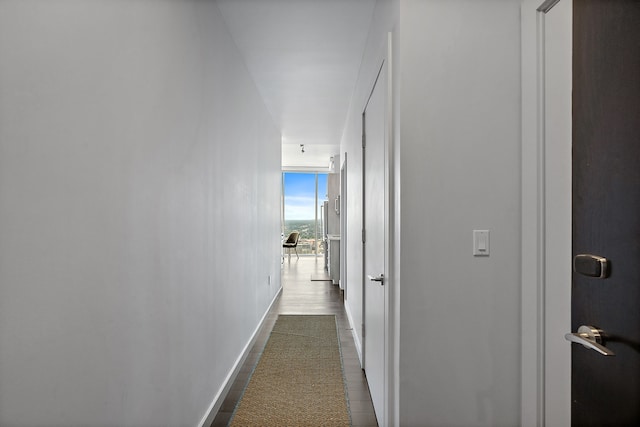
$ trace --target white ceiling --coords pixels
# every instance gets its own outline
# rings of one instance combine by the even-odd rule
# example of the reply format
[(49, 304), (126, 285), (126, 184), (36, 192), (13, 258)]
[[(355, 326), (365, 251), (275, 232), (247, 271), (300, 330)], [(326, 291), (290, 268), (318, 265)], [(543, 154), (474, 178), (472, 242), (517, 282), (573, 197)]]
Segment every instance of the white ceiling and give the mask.
[[(339, 153), (339, 146), (351, 97), (356, 81), (376, 0), (218, 0), (219, 8), (228, 27), (267, 106), (282, 134), (283, 142), (283, 169), (327, 169), (331, 156)], [(305, 153), (301, 152), (300, 144), (305, 144)]]

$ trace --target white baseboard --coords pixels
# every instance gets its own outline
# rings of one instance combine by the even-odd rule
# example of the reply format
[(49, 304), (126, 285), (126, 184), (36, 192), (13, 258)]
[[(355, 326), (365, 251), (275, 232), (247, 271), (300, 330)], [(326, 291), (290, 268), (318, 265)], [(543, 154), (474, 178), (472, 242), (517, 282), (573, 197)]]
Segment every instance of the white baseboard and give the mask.
[(354, 340), (354, 342), (359, 360), (362, 367), (363, 356), (362, 358), (362, 347), (360, 339), (357, 333), (357, 329), (353, 320), (353, 318), (349, 308), (349, 304), (345, 304), (344, 306), (347, 317), (351, 330)]
[(212, 402), (197, 427), (207, 427), (211, 425), (221, 406), (251, 350), (263, 326), (267, 316), (276, 300), (280, 295), (283, 288), (280, 287), (261, 319), (247, 344), (246, 344), (226, 378), (222, 386), (216, 394)]

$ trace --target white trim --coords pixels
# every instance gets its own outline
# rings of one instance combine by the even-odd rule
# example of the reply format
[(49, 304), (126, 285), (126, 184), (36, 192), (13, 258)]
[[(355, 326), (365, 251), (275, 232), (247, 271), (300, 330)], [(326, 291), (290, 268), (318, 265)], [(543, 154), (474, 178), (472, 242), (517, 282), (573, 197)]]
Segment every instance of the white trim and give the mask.
[(522, 427), (544, 426), (544, 328), (540, 325), (544, 320), (544, 300), (540, 295), (544, 288), (544, 214), (544, 192), (540, 182), (543, 177), (544, 163), (540, 114), (541, 103), (540, 76), (539, 19), (537, 11), (539, 0), (524, 0), (522, 7), (522, 198), (522, 260), (521, 264), (522, 284), (522, 331), (521, 336), (522, 362), (521, 415)]
[(356, 323), (354, 323), (352, 314), (350, 310), (350, 306), (347, 304), (344, 306), (348, 321), (351, 328), (351, 332), (353, 336), (357, 354), (360, 362), (362, 368), (363, 361), (362, 344), (357, 333)]
[[(521, 305), (522, 324), (521, 359), (521, 426), (526, 427), (537, 427), (562, 425), (566, 421), (563, 414), (550, 413), (546, 402), (570, 402), (570, 398), (564, 395), (566, 387), (557, 387), (557, 379), (552, 378), (555, 386), (548, 385), (550, 370), (553, 366), (546, 363), (551, 354), (558, 355), (557, 349), (548, 336), (550, 331), (555, 336), (559, 326), (557, 321), (558, 297), (554, 289), (548, 290), (549, 281), (557, 280), (557, 270), (548, 271), (547, 260), (550, 255), (555, 256), (554, 242), (549, 241), (547, 220), (556, 221), (567, 213), (562, 208), (547, 206), (548, 185), (566, 184), (547, 161), (550, 157), (562, 152), (562, 147), (547, 147), (545, 139), (546, 130), (545, 115), (545, 59), (546, 55), (545, 36), (545, 16), (560, 0), (523, 0), (521, 10), (522, 90), (522, 195), (521, 278), (522, 282)], [(548, 303), (554, 298), (554, 313), (549, 312)], [(553, 347), (547, 347), (551, 341)], [(559, 303), (566, 305), (565, 300)]]
[(544, 77), (545, 69), (545, 41), (544, 32), (546, 11), (541, 11), (542, 5), (536, 12), (536, 99), (537, 110), (536, 125), (536, 159), (537, 165), (536, 176), (537, 180), (536, 239), (537, 243), (536, 270), (536, 300), (537, 316), (536, 339), (537, 349), (536, 353), (537, 383), (537, 407), (538, 424), (544, 427), (546, 418), (545, 392), (546, 372), (545, 356), (546, 306), (546, 295), (546, 192), (545, 161), (546, 157), (545, 134), (545, 81)]
[(384, 202), (385, 206), (386, 218), (384, 243), (385, 247), (385, 269), (387, 280), (385, 287), (385, 357), (386, 365), (384, 375), (384, 383), (385, 419), (383, 425), (390, 426), (394, 425), (397, 413), (396, 402), (396, 378), (394, 374), (397, 362), (394, 357), (396, 353), (395, 342), (395, 307), (394, 293), (399, 285), (392, 280), (395, 276), (394, 266), (395, 252), (393, 243), (395, 239), (395, 219), (392, 201), (395, 199), (394, 186), (394, 152), (393, 77), (392, 57), (393, 51), (393, 33), (388, 31), (387, 36), (386, 62), (387, 66), (386, 97), (386, 109), (385, 113), (387, 125), (387, 135), (385, 139), (385, 198)]
[(345, 299), (348, 299), (348, 292), (346, 288), (347, 282), (347, 264), (346, 266), (348, 245), (347, 243), (348, 237), (347, 218), (348, 204), (347, 177), (348, 170), (347, 153), (344, 151), (342, 158), (342, 163), (339, 168), (340, 172), (340, 232), (341, 236), (340, 253), (340, 272), (339, 287), (343, 290)]
[(210, 426), (215, 418), (223, 402), (231, 388), (236, 378), (248, 356), (256, 340), (273, 305), (283, 290), (281, 286), (262, 317), (249, 340), (236, 360), (233, 366), (222, 385), (216, 394), (204, 415), (200, 421), (198, 427)]
[[(386, 91), (385, 98), (385, 117), (386, 131), (384, 151), (385, 155), (384, 164), (385, 183), (384, 200), (385, 219), (384, 230), (384, 272), (385, 276), (384, 297), (385, 310), (384, 329), (385, 353), (384, 358), (385, 362), (383, 376), (383, 402), (384, 419), (378, 421), (382, 427), (396, 425), (394, 420), (398, 418), (397, 389), (398, 381), (397, 374), (397, 360), (393, 356), (397, 354), (395, 327), (396, 322), (395, 301), (394, 294), (398, 285), (393, 282), (394, 275), (393, 262), (395, 254), (393, 244), (395, 236), (395, 218), (391, 201), (395, 198), (394, 185), (394, 175), (393, 160), (394, 146), (393, 93), (392, 54), (393, 32), (388, 32), (380, 51), (380, 55), (375, 63), (380, 65), (370, 86), (372, 91), (367, 98), (362, 110), (363, 117), (376, 84), (383, 83)], [(364, 349), (365, 334), (360, 344), (354, 331), (354, 338), (362, 366), (366, 363), (366, 355)], [(362, 280), (363, 297), (362, 312), (363, 323), (366, 317), (365, 290), (366, 277), (363, 271)], [(383, 67), (386, 67), (386, 81), (380, 83), (379, 79)], [(365, 169), (363, 161), (362, 173), (364, 178)], [(363, 268), (365, 262), (363, 257)]]
[(522, 286), (521, 300), (522, 314), (521, 350), (522, 348), (521, 423), (523, 427), (544, 426), (544, 328), (541, 324), (544, 320), (544, 300), (540, 295), (544, 288), (544, 193), (542, 183), (544, 167), (543, 144), (540, 114), (541, 102), (540, 78), (539, 19), (537, 10), (540, 0), (525, 0), (522, 5), (521, 13), (522, 37), (522, 198), (521, 274)]

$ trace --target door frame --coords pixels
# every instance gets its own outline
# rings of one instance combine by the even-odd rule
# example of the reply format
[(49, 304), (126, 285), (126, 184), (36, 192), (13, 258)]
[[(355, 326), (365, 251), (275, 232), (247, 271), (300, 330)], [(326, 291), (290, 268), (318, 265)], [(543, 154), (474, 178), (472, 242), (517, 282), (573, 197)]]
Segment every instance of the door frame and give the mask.
[[(568, 166), (568, 186), (566, 170), (559, 170), (559, 165), (547, 160), (571, 150), (571, 140), (567, 141), (568, 145), (548, 144), (545, 140), (545, 61), (546, 43), (544, 35), (546, 14), (561, 1), (569, 4), (573, 0), (523, 0), (521, 8), (522, 52), (522, 190), (521, 210), (522, 218), (521, 253), (521, 326), (521, 426), (551, 426), (570, 425), (571, 397), (571, 373), (554, 367), (558, 365), (570, 367), (571, 346), (557, 339), (570, 329), (570, 317), (566, 325), (563, 319), (571, 309), (570, 293), (557, 291), (550, 283), (566, 281), (569, 276), (566, 286), (570, 289), (571, 207), (571, 162)], [(569, 248), (566, 271), (549, 265), (548, 260), (560, 251), (565, 256), (567, 244)], [(561, 192), (552, 197), (562, 197), (569, 201), (568, 208), (563, 204), (557, 204), (550, 200), (550, 188), (561, 188)], [(558, 231), (557, 224), (551, 223), (561, 217), (560, 233), (552, 234), (548, 230), (552, 226)], [(565, 221), (569, 217), (568, 228)]]
[[(394, 309), (398, 296), (398, 290), (393, 260), (395, 259), (393, 242), (396, 240), (394, 211), (390, 201), (395, 200), (394, 181), (394, 137), (393, 104), (392, 33), (389, 31), (375, 63), (377, 68), (369, 85), (371, 89), (361, 109), (362, 113), (362, 131), (364, 139), (366, 109), (376, 84), (382, 84), (386, 93), (385, 119), (386, 127), (384, 142), (384, 174), (385, 178), (384, 199), (384, 269), (385, 279), (384, 292), (385, 314), (384, 324), (385, 346), (383, 381), (384, 395), (383, 399), (384, 409), (384, 419), (378, 420), (380, 427), (396, 425), (399, 403), (397, 399), (397, 379), (396, 317), (398, 313)], [(362, 283), (362, 321), (364, 327), (366, 308), (365, 287), (369, 281), (364, 273), (365, 260), (363, 243), (363, 253), (361, 269)], [(366, 365), (366, 330), (361, 343), (363, 369)], [(386, 81), (377, 81), (383, 66), (386, 66)], [(363, 209), (362, 224), (364, 228), (364, 210), (365, 196), (363, 184), (361, 199)], [(364, 150), (361, 154), (362, 168), (362, 185), (364, 182)]]
[(340, 278), (339, 285), (343, 292), (343, 299), (348, 298), (347, 281), (347, 250), (348, 246), (347, 241), (347, 199), (348, 201), (347, 176), (348, 167), (347, 160), (347, 154), (346, 151), (343, 155), (343, 160), (340, 169), (340, 190), (341, 194), (340, 201), (340, 233), (341, 237), (340, 246)]

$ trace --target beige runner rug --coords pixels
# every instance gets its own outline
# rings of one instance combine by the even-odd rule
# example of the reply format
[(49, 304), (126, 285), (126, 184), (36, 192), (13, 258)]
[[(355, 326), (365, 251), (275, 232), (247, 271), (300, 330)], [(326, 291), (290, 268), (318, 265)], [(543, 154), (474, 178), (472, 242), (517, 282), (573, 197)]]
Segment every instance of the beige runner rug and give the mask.
[(280, 315), (277, 320), (257, 366), (229, 425), (237, 427), (257, 426), (350, 426), (350, 417), (346, 397), (336, 320), (334, 315)]

